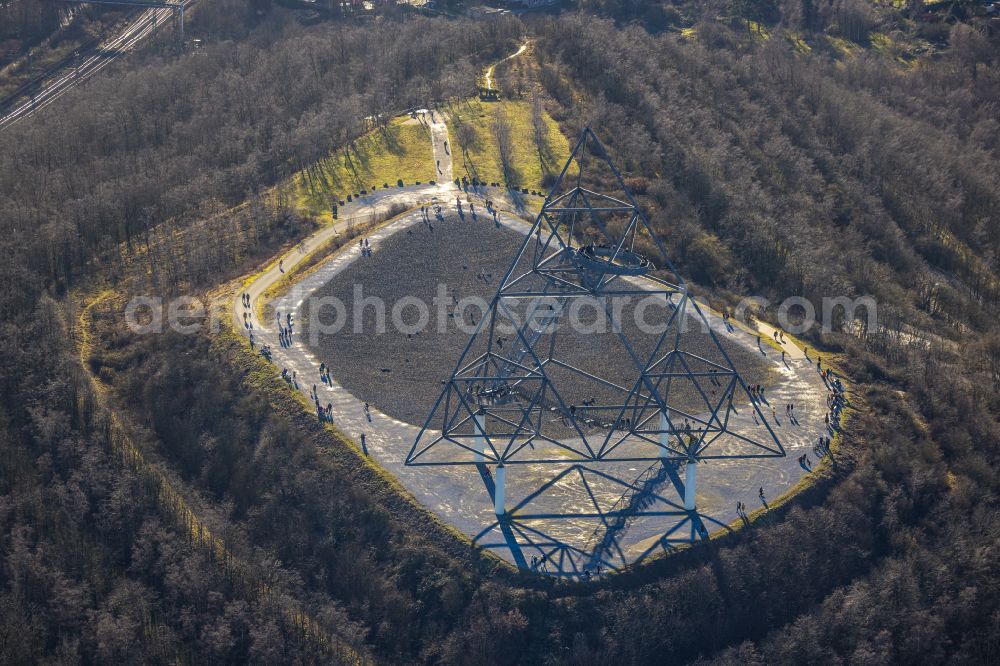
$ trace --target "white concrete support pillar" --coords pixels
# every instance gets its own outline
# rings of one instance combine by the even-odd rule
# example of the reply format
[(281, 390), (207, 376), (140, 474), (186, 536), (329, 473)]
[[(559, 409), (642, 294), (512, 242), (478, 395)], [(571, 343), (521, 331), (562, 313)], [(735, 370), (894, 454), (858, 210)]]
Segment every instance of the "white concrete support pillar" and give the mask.
[(668, 448), (670, 435), (669, 431), (669, 424), (665, 412), (661, 410), (659, 418), (659, 430), (661, 431), (659, 435), (660, 453), (660, 457), (666, 459), (668, 456)]
[(473, 426), (475, 435), (474, 440), (474, 447), (476, 451), (474, 455), (474, 462), (481, 463), (485, 461), (484, 455), (485, 449), (485, 438), (481, 414), (475, 414), (473, 417)]
[(505, 494), (506, 468), (502, 463), (496, 468), (495, 481), (495, 490), (494, 494), (495, 506), (495, 515), (500, 516), (505, 515)]
[(689, 460), (686, 464), (685, 483), (685, 496), (684, 501), (685, 509), (691, 511), (696, 509), (696, 470), (697, 462), (693, 460)]

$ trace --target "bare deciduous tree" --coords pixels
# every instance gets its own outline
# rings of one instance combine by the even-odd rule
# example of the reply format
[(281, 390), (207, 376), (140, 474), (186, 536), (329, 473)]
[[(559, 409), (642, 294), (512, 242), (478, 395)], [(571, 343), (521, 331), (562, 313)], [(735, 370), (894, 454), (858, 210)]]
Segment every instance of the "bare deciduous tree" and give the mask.
[(505, 107), (501, 104), (497, 104), (494, 111), (494, 116), (491, 126), (491, 131), (496, 142), (498, 154), (504, 181), (509, 187), (518, 186), (519, 175), (514, 164), (514, 142), (511, 125)]

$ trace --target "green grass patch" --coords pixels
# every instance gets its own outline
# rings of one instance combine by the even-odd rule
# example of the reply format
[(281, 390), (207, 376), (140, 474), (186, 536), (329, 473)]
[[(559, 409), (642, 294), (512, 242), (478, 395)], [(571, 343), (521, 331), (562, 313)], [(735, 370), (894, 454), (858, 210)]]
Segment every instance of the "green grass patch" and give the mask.
[(826, 35), (825, 38), (832, 49), (843, 59), (852, 58), (862, 49), (855, 43), (842, 37)]
[(748, 27), (751, 33), (751, 34), (759, 36), (765, 41), (769, 40), (771, 36), (770, 30), (762, 24), (756, 21), (748, 21)]
[[(448, 124), (453, 156), (453, 175), (457, 178), (465, 177), (489, 183), (505, 183), (498, 143), (493, 129), (498, 108), (506, 117), (512, 141), (512, 161), (515, 183), (520, 187), (538, 190), (545, 189), (558, 174), (569, 155), (570, 148), (556, 121), (543, 110), (540, 115), (546, 129), (541, 145), (536, 141), (533, 119), (532, 102), (525, 100), (505, 100), (497, 102), (471, 100), (453, 106), (449, 115)], [(460, 136), (465, 130), (472, 136), (464, 151)]]
[(394, 188), (400, 178), (409, 186), (417, 181), (426, 182), (435, 179), (434, 162), (429, 130), (421, 123), (404, 116), (392, 120), (385, 130), (374, 130), (327, 158), (295, 175), (293, 183), (296, 206), (304, 211), (327, 221), (331, 218), (330, 204), (372, 187), (382, 190), (385, 183)]
[(884, 33), (876, 32), (872, 32), (869, 36), (871, 47), (876, 51), (888, 55), (892, 55), (892, 51), (895, 45), (892, 39)]
[(795, 50), (799, 53), (803, 54), (807, 54), (811, 53), (812, 49), (811, 45), (808, 44), (800, 33), (793, 31), (787, 31), (787, 37)]

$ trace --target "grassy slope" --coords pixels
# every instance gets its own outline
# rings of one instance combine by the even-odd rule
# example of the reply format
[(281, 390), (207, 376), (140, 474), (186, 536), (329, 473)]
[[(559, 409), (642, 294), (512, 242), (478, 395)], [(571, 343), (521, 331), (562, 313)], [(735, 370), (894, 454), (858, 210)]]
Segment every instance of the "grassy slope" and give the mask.
[[(521, 179), (518, 185), (532, 189), (544, 189), (543, 178), (546, 173), (558, 172), (568, 157), (570, 148), (557, 123), (546, 112), (545, 120), (549, 128), (548, 155), (542, 157), (535, 144), (531, 116), (531, 102), (527, 100), (506, 100), (498, 102), (485, 102), (478, 100), (469, 100), (455, 106), (451, 111), (448, 123), (451, 142), (455, 147), (453, 154), (453, 173), (455, 177), (475, 177), (487, 182), (502, 182), (502, 170), (498, 156), (497, 145), (491, 129), (496, 107), (503, 106), (511, 125), (514, 142), (514, 162)], [(472, 125), (476, 131), (476, 139), (464, 156), (458, 146), (456, 129), (459, 119)]]
[(339, 151), (311, 168), (296, 175), (294, 180), (296, 203), (306, 212), (319, 217), (330, 217), (330, 204), (333, 199), (342, 199), (374, 185), (381, 189), (384, 183), (394, 187), (399, 178), (409, 185), (417, 181), (426, 182), (435, 178), (430, 136), (426, 126), (407, 117), (399, 117), (392, 121), (385, 132), (377, 130), (370, 132), (355, 142), (349, 160), (346, 151)]

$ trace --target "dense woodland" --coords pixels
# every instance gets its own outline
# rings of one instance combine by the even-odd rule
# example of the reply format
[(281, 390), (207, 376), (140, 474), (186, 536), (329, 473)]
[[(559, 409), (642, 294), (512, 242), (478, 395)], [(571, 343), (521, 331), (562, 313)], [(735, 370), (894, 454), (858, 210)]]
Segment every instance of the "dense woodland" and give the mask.
[[(996, 257), (1000, 246), (1000, 148), (996, 115), (1000, 78), (997, 43), (974, 21), (947, 27), (941, 54), (915, 67), (873, 51), (842, 60), (799, 50), (781, 31), (822, 32), (857, 3), (730, 7), (732, 22), (686, 5), (587, 5), (588, 14), (481, 22), (407, 16), (358, 25), (334, 22), (305, 27), (281, 10), (221, 0), (196, 13), (190, 29), (206, 41), (196, 53), (179, 56), (155, 44), (13, 130), (0, 133), (0, 350), (3, 429), (0, 435), (0, 662), (343, 662), (352, 654), (389, 663), (498, 664), (537, 663), (990, 663), (1000, 659), (1000, 592), (998, 539), (1000, 332)], [(588, 123), (607, 141), (679, 266), (706, 296), (725, 304), (744, 296), (876, 296), (880, 307), (878, 328), (807, 333), (811, 344), (837, 358), (864, 406), (844, 436), (833, 474), (751, 529), (597, 583), (561, 585), (501, 569), (431, 522), (278, 388), (279, 380), (227, 335), (133, 337), (122, 331), (115, 298), (94, 309), (92, 326), (77, 328), (82, 300), (101, 289), (204, 290), (246, 272), (312, 227), (262, 192), (361, 134), (364, 118), (470, 94), (481, 66), (532, 35), (538, 96), (570, 135)], [(663, 16), (693, 22), (693, 33), (665, 31)], [(142, 453), (142, 464), (120, 452), (124, 430)], [(204, 547), (203, 526), (225, 543), (225, 553)], [(203, 527), (178, 519), (179, 505), (192, 506)], [(745, 19), (766, 21), (772, 37), (747, 30)], [(80, 364), (81, 335), (94, 347)], [(303, 616), (321, 630), (303, 631)]]
[(36, 75), (54, 64), (52, 55), (65, 55), (70, 51), (92, 44), (102, 34), (129, 13), (130, 9), (107, 5), (77, 5), (56, 1), (24, 0), (11, 0), (0, 5), (0, 90), (9, 77), (16, 78), (20, 75)]
[(62, 16), (59, 6), (54, 3), (34, 2), (23, 0), (15, 0), (0, 7), (0, 45), (4, 45), (1, 62), (23, 50), (27, 46), (31, 46), (50, 36), (59, 29)]

